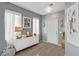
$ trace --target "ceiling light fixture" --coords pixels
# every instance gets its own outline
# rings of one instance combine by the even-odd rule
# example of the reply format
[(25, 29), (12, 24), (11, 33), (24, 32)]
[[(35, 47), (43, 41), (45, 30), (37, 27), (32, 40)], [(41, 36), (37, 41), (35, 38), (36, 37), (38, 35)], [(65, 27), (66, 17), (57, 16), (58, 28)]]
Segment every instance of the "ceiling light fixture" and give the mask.
[(52, 10), (52, 8), (53, 4), (48, 4), (50, 5), (46, 8), (46, 12), (50, 13)]

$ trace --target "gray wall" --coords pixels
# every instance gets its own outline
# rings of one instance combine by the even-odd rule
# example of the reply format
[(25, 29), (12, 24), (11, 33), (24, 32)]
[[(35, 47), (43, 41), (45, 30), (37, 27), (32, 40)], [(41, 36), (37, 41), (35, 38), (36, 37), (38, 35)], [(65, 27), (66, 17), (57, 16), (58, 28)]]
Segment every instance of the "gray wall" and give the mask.
[[(79, 47), (75, 46), (71, 44), (66, 41), (65, 44), (66, 42), (65, 51), (65, 55), (70, 56), (79, 56)], [(67, 8), (73, 5), (74, 4), (76, 3), (74, 2), (67, 2), (65, 3), (66, 7)], [(78, 5), (78, 7), (79, 7), (79, 6)], [(79, 13), (79, 12), (78, 11), (78, 13)], [(65, 16), (66, 16), (66, 15), (65, 14)]]
[[(40, 28), (40, 40), (41, 38), (41, 30), (42, 32), (41, 27), (41, 16), (33, 12), (29, 11), (17, 6), (12, 4), (8, 2), (0, 2), (0, 54), (3, 48), (4, 50), (5, 45), (6, 47), (5, 38), (5, 30), (4, 19), (4, 15), (5, 9), (8, 9), (13, 11), (18, 12), (25, 16), (27, 16), (32, 18), (34, 17), (32, 16), (37, 17), (40, 19), (40, 26), (39, 24)], [(28, 29), (27, 30), (27, 31), (31, 31), (32, 33), (33, 29), (33, 25), (32, 24), (32, 28)]]
[(68, 56), (79, 56), (79, 47), (73, 45), (69, 43), (68, 42), (66, 47), (65, 51), (66, 49), (65, 55)]
[[(52, 13), (48, 15), (42, 16), (42, 23), (45, 23), (45, 21), (50, 19), (53, 20), (53, 19), (58, 19), (58, 44), (60, 45), (61, 44), (61, 34), (59, 33), (61, 31), (63, 32), (63, 28), (60, 27), (60, 24), (62, 19), (63, 21), (64, 22), (64, 16), (65, 16), (65, 13), (63, 9), (62, 11), (56, 12), (52, 14)], [(47, 35), (45, 31), (46, 31), (45, 27), (42, 27), (42, 39), (43, 39), (43, 41), (47, 41)], [(54, 17), (55, 14), (56, 16)], [(64, 23), (63, 23), (64, 24)], [(45, 24), (46, 25), (46, 24)]]

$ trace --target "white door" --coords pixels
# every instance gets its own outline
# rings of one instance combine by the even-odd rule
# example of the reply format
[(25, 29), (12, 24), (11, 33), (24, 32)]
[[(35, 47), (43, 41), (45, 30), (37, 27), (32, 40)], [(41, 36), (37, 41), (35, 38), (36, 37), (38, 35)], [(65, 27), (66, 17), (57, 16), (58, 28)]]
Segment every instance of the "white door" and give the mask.
[(53, 43), (54, 44), (58, 44), (58, 20), (56, 19), (52, 20), (47, 20), (47, 42)]

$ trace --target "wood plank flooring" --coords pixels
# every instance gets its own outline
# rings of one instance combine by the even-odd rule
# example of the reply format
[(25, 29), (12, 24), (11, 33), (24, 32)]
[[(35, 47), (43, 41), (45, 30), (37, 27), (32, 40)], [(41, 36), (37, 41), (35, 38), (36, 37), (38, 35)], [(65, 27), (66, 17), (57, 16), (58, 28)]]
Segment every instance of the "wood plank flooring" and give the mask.
[(41, 42), (43, 43), (40, 43), (36, 45), (32, 46), (21, 51), (16, 53), (16, 56), (64, 56), (65, 52), (64, 49), (59, 46), (49, 43)]

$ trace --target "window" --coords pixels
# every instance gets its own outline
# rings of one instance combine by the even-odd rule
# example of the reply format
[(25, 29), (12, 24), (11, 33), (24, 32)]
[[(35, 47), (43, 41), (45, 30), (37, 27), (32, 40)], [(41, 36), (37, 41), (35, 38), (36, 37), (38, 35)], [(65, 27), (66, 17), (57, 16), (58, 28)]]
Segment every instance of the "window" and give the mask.
[(14, 39), (15, 39), (15, 26), (21, 26), (21, 14), (19, 13), (13, 12), (15, 11), (5, 10), (5, 41), (6, 39), (7, 43), (12, 44)]
[(35, 33), (39, 35), (39, 18), (35, 17), (33, 17), (33, 33)]

